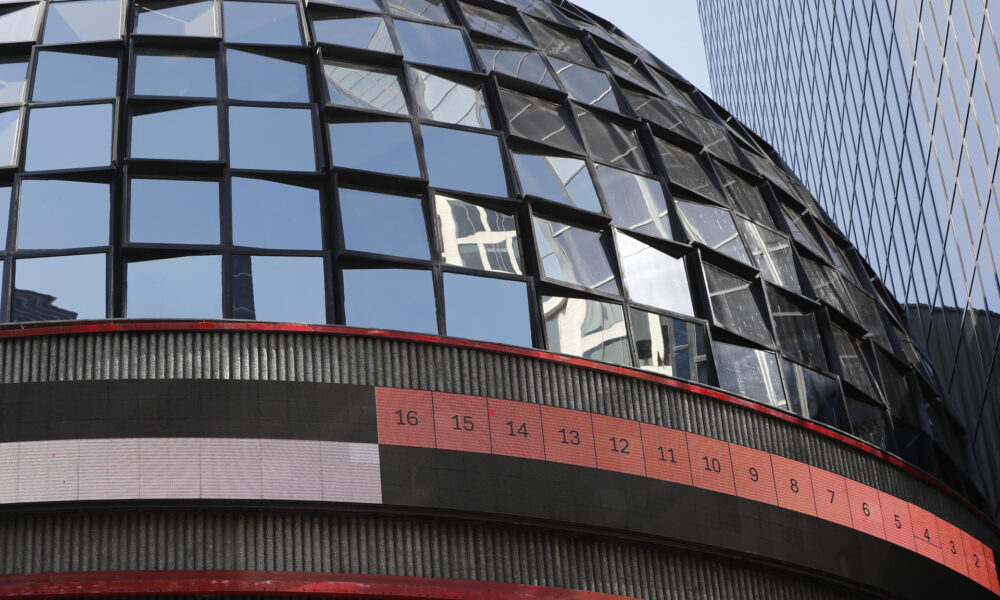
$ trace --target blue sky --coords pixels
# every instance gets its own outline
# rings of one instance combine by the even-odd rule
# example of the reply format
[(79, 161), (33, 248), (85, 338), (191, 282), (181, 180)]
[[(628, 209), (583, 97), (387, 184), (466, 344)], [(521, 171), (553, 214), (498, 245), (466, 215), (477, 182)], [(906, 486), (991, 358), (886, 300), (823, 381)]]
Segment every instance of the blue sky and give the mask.
[(684, 76), (696, 86), (711, 95), (711, 91), (700, 24), (695, 0), (570, 0), (576, 4), (613, 23), (630, 36)]

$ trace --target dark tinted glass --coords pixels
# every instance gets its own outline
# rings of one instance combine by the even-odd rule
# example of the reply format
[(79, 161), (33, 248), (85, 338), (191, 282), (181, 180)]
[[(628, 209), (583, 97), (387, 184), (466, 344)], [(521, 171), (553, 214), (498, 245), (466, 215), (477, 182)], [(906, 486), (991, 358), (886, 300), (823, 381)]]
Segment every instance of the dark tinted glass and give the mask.
[(497, 196), (507, 196), (508, 192), (505, 172), (500, 152), (499, 140), (496, 136), (431, 126), (423, 126), (422, 130), (425, 155), (430, 185), (434, 187)]
[(250, 2), (235, 0), (226, 0), (223, 5), (225, 39), (229, 42), (264, 44), (297, 45), (302, 44), (302, 33), (296, 4), (264, 2)]
[(690, 139), (695, 139), (695, 135), (684, 126), (681, 112), (677, 110), (675, 106), (665, 100), (627, 89), (622, 90), (628, 101), (638, 115), (660, 126), (676, 132)]
[(222, 318), (221, 256), (187, 256), (183, 257), (127, 263), (127, 302), (126, 315), (131, 318)]
[(75, 54), (51, 51), (39, 51), (36, 56), (36, 68), (32, 94), (32, 99), (36, 101), (60, 101), (99, 98), (114, 98), (117, 93), (118, 60), (112, 57), (84, 54)]
[(604, 72), (554, 58), (550, 60), (557, 75), (570, 96), (574, 99), (582, 103), (603, 108), (614, 111), (620, 110), (610, 79)]
[(67, 2), (55, 2), (50, 4), (45, 21), (45, 30), (42, 43), (53, 44), (117, 39), (121, 36), (120, 26), (122, 3), (118, 0), (83, 0)]
[(28, 134), (25, 170), (48, 170), (106, 166), (110, 164), (112, 136), (113, 104), (101, 104), (31, 109), (29, 113)]
[(800, 302), (770, 286), (765, 286), (769, 305), (774, 319), (776, 336), (780, 348), (785, 352), (801, 360), (823, 369), (828, 368), (820, 336), (818, 322), (815, 313), (806, 308)]
[(218, 182), (157, 179), (132, 179), (130, 183), (129, 211), (129, 241), (137, 243), (194, 244), (216, 244), (220, 243), (219, 199), (220, 187)]
[(137, 158), (188, 160), (215, 160), (219, 159), (217, 107), (213, 105), (192, 107), (144, 114), (132, 115), (130, 157)]
[(333, 162), (334, 166), (414, 177), (421, 176), (410, 122), (383, 122), (334, 123), (329, 126)]
[(431, 271), (403, 269), (344, 269), (343, 274), (346, 322), (348, 326), (371, 327), (383, 329), (413, 331), (434, 334), (438, 333), (437, 319)]
[(212, 37), (216, 35), (214, 1), (174, 2), (145, 1), (136, 3), (136, 23), (135, 32), (145, 34)]
[(716, 341), (712, 346), (720, 387), (726, 390), (776, 407), (787, 408), (787, 403), (782, 383), (778, 360), (774, 353)]
[(514, 216), (442, 195), (437, 193), (435, 200), (437, 217), (436, 222), (442, 246), (442, 258), (448, 263), (478, 269), (518, 274), (522, 273), (520, 248)]
[(661, 141), (657, 139), (657, 147), (671, 183), (704, 196), (721, 204), (725, 204), (725, 200), (720, 190), (711, 179), (706, 164), (700, 163), (695, 156)]
[(102, 319), (106, 317), (106, 281), (107, 263), (105, 253), (22, 259), (15, 260), (14, 287), (12, 298), (13, 309), (12, 316), (14, 321), (41, 321), (83, 319)]
[(555, 104), (506, 90), (501, 90), (501, 97), (512, 135), (576, 152), (583, 151), (580, 142), (572, 127), (570, 119), (565, 109)]
[(867, 357), (858, 340), (852, 338), (849, 334), (839, 327), (833, 325), (832, 330), (838, 355), (841, 373), (845, 380), (851, 383), (873, 398), (881, 398), (875, 384)]
[(735, 144), (724, 128), (706, 119), (688, 113), (685, 122), (687, 126), (697, 137), (705, 147), (707, 151), (733, 164), (739, 164), (734, 149)]
[(322, 235), (320, 213), (320, 198), (318, 190), (264, 180), (234, 177), (232, 181), (232, 212), (233, 244), (239, 246), (278, 249), (322, 250)]
[(313, 24), (316, 34), (317, 41), (344, 46), (366, 49), (386, 53), (394, 53), (396, 49), (389, 34), (385, 20), (381, 17), (334, 17), (325, 19), (314, 19)]
[(542, 311), (545, 323), (547, 350), (617, 364), (632, 365), (629, 349), (623, 310), (620, 305), (586, 299), (555, 296), (542, 296)]
[(713, 206), (677, 200), (676, 205), (682, 221), (693, 240), (700, 242), (706, 246), (747, 264), (753, 264), (729, 211)]
[(444, 0), (384, 0), (390, 11), (393, 15), (421, 20), (425, 20), (443, 23), (449, 23), (450, 19), (446, 10)]
[(527, 31), (518, 22), (516, 17), (469, 4), (462, 4), (461, 6), (470, 28), (489, 35), (527, 46), (533, 46), (533, 43)]
[(818, 298), (857, 322), (858, 318), (856, 311), (847, 289), (847, 285), (836, 271), (817, 262), (803, 257), (802, 263), (808, 278)]
[(711, 383), (707, 352), (707, 334), (704, 326), (686, 321), (631, 308), (631, 318), (638, 364), (643, 369), (678, 378), (705, 383)]
[(636, 60), (629, 61), (619, 57), (604, 50), (602, 54), (607, 61), (613, 73), (618, 76), (648, 90), (656, 92), (658, 87), (643, 72), (640, 61)]
[(396, 33), (405, 59), (411, 62), (468, 70), (472, 68), (470, 57), (461, 30), (407, 21), (395, 20)]
[(585, 109), (577, 108), (575, 114), (588, 149), (596, 159), (622, 167), (648, 172), (649, 168), (639, 143), (638, 139), (633, 131), (623, 128)]
[(345, 247), (349, 250), (421, 259), (430, 259), (422, 199), (341, 188), (338, 192)]
[(399, 114), (406, 114), (408, 111), (404, 95), (397, 74), (378, 70), (371, 68), (332, 62), (324, 62), (324, 72), (330, 104), (367, 109)]
[(597, 169), (598, 178), (610, 213), (616, 226), (629, 230), (665, 239), (673, 239), (668, 215), (669, 211), (661, 183), (655, 180), (618, 169), (600, 165)]
[(790, 410), (808, 418), (819, 421), (843, 430), (849, 430), (837, 380), (786, 360), (782, 360), (782, 370), (789, 400)]
[(514, 159), (524, 195), (531, 195), (595, 212), (603, 211), (592, 178), (585, 161), (579, 159), (514, 153)]
[(845, 400), (853, 431), (856, 436), (876, 446), (885, 447), (888, 440), (886, 417), (884, 409), (862, 400), (846, 395)]
[(304, 63), (279, 59), (258, 54), (229, 49), (226, 53), (226, 61), (228, 76), (228, 94), (231, 99), (278, 102), (309, 102), (309, 97), (306, 67)]
[(13, 103), (19, 103), (23, 100), (28, 63), (25, 61), (16, 61), (12, 62), (0, 62), (0, 104)]
[(312, 323), (326, 323), (324, 266), (322, 257), (252, 256), (234, 256), (233, 261), (233, 318), (268, 321)]
[(794, 252), (788, 238), (778, 233), (741, 218), (737, 218), (736, 222), (760, 271), (763, 279), (770, 282), (796, 292), (800, 291), (800, 287), (794, 261)]
[(481, 88), (468, 86), (450, 80), (415, 68), (410, 68), (410, 81), (419, 115), (424, 118), (450, 123), (483, 128), (491, 128), (491, 122)]
[(765, 316), (762, 312), (752, 288), (752, 283), (706, 264), (704, 268), (713, 314), (718, 324), (747, 338), (766, 345), (771, 345), (773, 342)]
[(101, 183), (49, 180), (22, 180), (20, 188), (20, 202), (18, 214), (18, 226), (17, 247), (21, 249), (50, 249), (104, 246), (109, 245), (110, 199), (110, 185)]
[(476, 47), (481, 60), (488, 71), (493, 71), (542, 85), (551, 88), (558, 88), (558, 85), (539, 54), (533, 51), (489, 43), (477, 43)]
[(449, 273), (444, 273), (445, 310), (447, 334), (451, 336), (522, 346), (531, 346), (531, 332), (527, 288), (524, 282)]
[(229, 111), (230, 161), (232, 168), (298, 171), (316, 171), (312, 112), (308, 109), (230, 106)]
[(215, 59), (208, 57), (173, 55), (150, 55), (138, 54), (136, 58), (134, 94), (141, 95), (191, 97), (216, 97), (216, 70)]
[(769, 227), (774, 227), (774, 222), (759, 192), (756, 187), (724, 165), (716, 162), (716, 170), (722, 183), (723, 187), (731, 201), (730, 206), (735, 210), (739, 211), (748, 216), (754, 221)]
[(616, 294), (620, 291), (604, 248), (600, 233), (541, 218), (534, 217), (534, 226), (542, 276), (595, 290)]

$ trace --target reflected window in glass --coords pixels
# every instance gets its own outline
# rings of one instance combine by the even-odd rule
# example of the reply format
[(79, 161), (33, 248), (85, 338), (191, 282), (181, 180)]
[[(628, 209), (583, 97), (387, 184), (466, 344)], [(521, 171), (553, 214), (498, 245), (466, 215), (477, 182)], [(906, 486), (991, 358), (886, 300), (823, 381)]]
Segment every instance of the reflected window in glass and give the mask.
[(248, 169), (298, 171), (316, 171), (316, 166), (312, 111), (307, 109), (232, 106), (229, 109), (230, 162), (233, 168)]
[(712, 180), (706, 163), (700, 162), (697, 157), (657, 139), (657, 147), (671, 183), (701, 195), (720, 204), (726, 205), (725, 199), (720, 190)]
[(450, 273), (444, 273), (445, 312), (447, 335), (451, 336), (519, 346), (531, 346), (531, 330), (527, 286), (524, 282)]
[(130, 181), (129, 210), (129, 241), (135, 243), (185, 244), (220, 244), (220, 186), (218, 181), (203, 181), (135, 178)]
[(225, 38), (227, 42), (283, 45), (301, 45), (303, 40), (297, 5), (292, 3), (254, 2), (238, 0), (226, 0), (223, 5)]
[(217, 96), (216, 83), (216, 64), (214, 57), (180, 55), (136, 54), (134, 91), (136, 95), (189, 97), (213, 97)]
[(112, 140), (113, 104), (99, 104), (31, 109), (29, 113), (25, 170), (46, 170), (97, 167), (110, 165)]
[(453, 81), (415, 68), (410, 68), (410, 81), (419, 114), (423, 118), (473, 127), (488, 128), (492, 127), (486, 103), (481, 88), (463, 85)]
[(589, 110), (577, 107), (575, 113), (588, 149), (597, 160), (610, 163), (620, 167), (633, 169), (649, 173), (649, 168), (635, 132), (621, 127), (603, 118), (599, 117)]
[(450, 23), (451, 20), (446, 9), (444, 0), (385, 0), (390, 12), (395, 16), (442, 23)]
[(480, 42), (475, 44), (478, 53), (487, 71), (493, 71), (553, 89), (558, 89), (558, 84), (541, 57), (537, 52), (498, 44)]
[(819, 368), (826, 369), (827, 363), (820, 334), (818, 321), (813, 307), (807, 307), (801, 302), (771, 286), (764, 286), (775, 325), (775, 332), (779, 347), (788, 354)]
[(493, 271), (522, 274), (520, 248), (514, 215), (499, 212), (437, 193), (435, 200), (437, 218), (436, 222), (443, 249), (442, 257), (446, 263), (489, 271)]
[(110, 185), (103, 183), (51, 180), (21, 180), (19, 198), (17, 248), (23, 249), (54, 249), (105, 246), (109, 244), (110, 200)]
[(232, 212), (233, 244), (239, 246), (277, 249), (322, 250), (322, 235), (320, 209), (320, 193), (315, 189), (256, 179), (234, 177), (231, 182), (232, 192)]
[(241, 100), (276, 102), (309, 102), (308, 82), (305, 63), (279, 59), (259, 54), (228, 49), (226, 53), (226, 61), (228, 77), (228, 94), (230, 98)]
[(631, 319), (636, 350), (640, 367), (646, 370), (677, 378), (704, 383), (711, 383), (707, 352), (708, 348), (706, 328), (702, 325), (633, 308), (631, 308)]
[(724, 328), (762, 344), (771, 345), (773, 341), (766, 319), (750, 282), (705, 263), (704, 270), (713, 314), (717, 323)]
[(398, 75), (392, 72), (383, 71), (368, 67), (362, 68), (351, 65), (329, 61), (324, 61), (324, 73), (330, 104), (400, 114), (408, 114), (407, 106)]
[(763, 279), (797, 293), (801, 291), (794, 261), (794, 253), (789, 239), (783, 235), (742, 218), (737, 218), (736, 222), (760, 271)]
[(428, 260), (430, 256), (422, 199), (414, 197), (408, 197), (341, 188), (338, 192), (345, 247), (348, 250)]
[(102, 319), (106, 317), (106, 287), (107, 261), (105, 253), (20, 259), (15, 261), (12, 300), (12, 320), (18, 322), (87, 319)]
[(729, 211), (713, 206), (677, 200), (676, 204), (680, 217), (692, 239), (703, 244), (708, 247), (747, 264), (753, 264)]
[(550, 60), (557, 75), (571, 97), (582, 103), (618, 112), (620, 108), (610, 79), (604, 72), (554, 58)]
[(66, 2), (53, 2), (48, 4), (48, 11), (45, 21), (44, 44), (72, 43), (120, 39), (121, 17), (122, 5), (121, 0), (77, 0)]
[(514, 160), (524, 194), (538, 197), (594, 212), (602, 212), (601, 206), (592, 177), (585, 161), (580, 159), (560, 157), (523, 154), (513, 153)]
[(199, 106), (141, 114), (132, 114), (130, 156), (134, 158), (183, 160), (219, 160), (217, 106)]
[(565, 108), (558, 105), (506, 90), (501, 90), (501, 99), (509, 124), (512, 135), (557, 147), (574, 152), (582, 152), (582, 146), (571, 124), (571, 120)]
[(0, 62), (0, 104), (15, 103), (19, 103), (23, 101), (27, 74), (28, 62), (24, 61), (13, 61), (11, 62)]
[(694, 316), (694, 312), (684, 259), (676, 258), (653, 248), (627, 235), (616, 233), (615, 238), (618, 249), (622, 274), (631, 300), (657, 308), (689, 316)]
[(506, 176), (500, 152), (499, 140), (496, 136), (440, 127), (422, 126), (425, 156), (430, 184), (433, 187), (504, 197), (508, 195)]
[(213, 37), (217, 36), (214, 1), (181, 2), (165, 1), (141, 1), (136, 3), (136, 18), (135, 33), (154, 35)]
[(668, 216), (669, 210), (662, 186), (659, 181), (600, 164), (597, 168), (598, 180), (603, 190), (608, 209), (616, 226), (647, 235), (664, 239), (673, 239)]
[(407, 21), (395, 20), (396, 32), (404, 57), (407, 61), (457, 69), (472, 70), (472, 63), (461, 30)]
[(127, 264), (126, 296), (127, 300), (126, 317), (134, 318), (222, 318), (222, 272), (220, 256), (186, 256), (173, 258), (133, 262)]
[(547, 349), (554, 352), (578, 356), (593, 360), (629, 366), (632, 364), (623, 309), (620, 305), (588, 299), (553, 296), (542, 296), (542, 309), (545, 326)]
[(607, 256), (600, 232), (570, 226), (563, 223), (535, 217), (533, 221), (540, 265), (543, 277), (576, 285), (593, 290), (614, 294), (619, 294), (619, 287)]
[(782, 360), (782, 373), (789, 400), (789, 410), (812, 420), (818, 421), (845, 431), (849, 430), (838, 383), (835, 379), (787, 360)]
[(344, 306), (347, 326), (354, 326), (437, 334), (438, 330), (435, 299), (431, 272), (426, 270), (398, 269), (344, 269), (343, 275)]
[(460, 4), (471, 29), (495, 37), (508, 40), (526, 46), (534, 46), (533, 42), (527, 31), (522, 27), (515, 16), (501, 13), (470, 4)]
[(333, 17), (324, 19), (317, 18), (312, 21), (316, 35), (316, 41), (326, 43), (387, 53), (396, 53), (396, 48), (389, 34), (387, 25), (383, 17)]
[(233, 318), (271, 321), (305, 323), (326, 323), (326, 302), (324, 264), (323, 257), (252, 256), (238, 255), (232, 258)]
[(19, 109), (10, 109), (12, 110), (0, 111), (0, 165), (15, 165), (17, 148), (18, 134), (21, 112)]
[(98, 98), (114, 98), (117, 93), (118, 60), (112, 57), (86, 54), (76, 54), (52, 51), (39, 51), (36, 56), (36, 68), (33, 86), (32, 99), (36, 101), (61, 101)]
[(420, 177), (420, 171), (410, 122), (385, 121), (379, 122), (335, 123), (330, 125), (330, 134), (332, 158), (334, 166), (412, 177)]
[(35, 41), (36, 27), (39, 4), (31, 4), (26, 6), (18, 6), (0, 11), (0, 43), (9, 43)]
[(539, 49), (547, 55), (557, 57), (587, 65), (593, 64), (585, 49), (579, 40), (535, 19), (527, 18), (525, 20), (534, 38), (539, 44)]
[(788, 406), (782, 384), (778, 360), (774, 353), (749, 348), (737, 345), (715, 341), (712, 345), (720, 386), (724, 390), (744, 396), (760, 402), (787, 410)]

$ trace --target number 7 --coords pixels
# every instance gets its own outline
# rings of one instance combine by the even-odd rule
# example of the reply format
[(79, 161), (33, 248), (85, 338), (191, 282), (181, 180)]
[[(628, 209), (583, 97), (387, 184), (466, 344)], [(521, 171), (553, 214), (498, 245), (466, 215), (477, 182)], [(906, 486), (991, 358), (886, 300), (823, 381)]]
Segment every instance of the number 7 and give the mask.
[(831, 494), (830, 504), (834, 503), (835, 493), (835, 491), (831, 489), (826, 490)]

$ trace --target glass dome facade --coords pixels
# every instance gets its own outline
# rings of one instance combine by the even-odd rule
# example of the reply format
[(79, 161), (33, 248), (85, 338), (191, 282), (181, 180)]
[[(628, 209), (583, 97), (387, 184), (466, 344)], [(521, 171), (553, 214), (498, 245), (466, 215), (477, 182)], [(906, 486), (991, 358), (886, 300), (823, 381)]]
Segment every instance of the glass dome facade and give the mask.
[(775, 161), (771, 148), (614, 27), (572, 5), (544, 0), (470, 0), (174, 1), (67, 0), (6, 4), (0, 13), (3, 191), (11, 199), (5, 222), (3, 318), (12, 322), (118, 318), (240, 319), (335, 324), (426, 333), (532, 347), (629, 366), (713, 386), (828, 424), (900, 454), (971, 495), (964, 433), (905, 330), (900, 309), (804, 188)]

